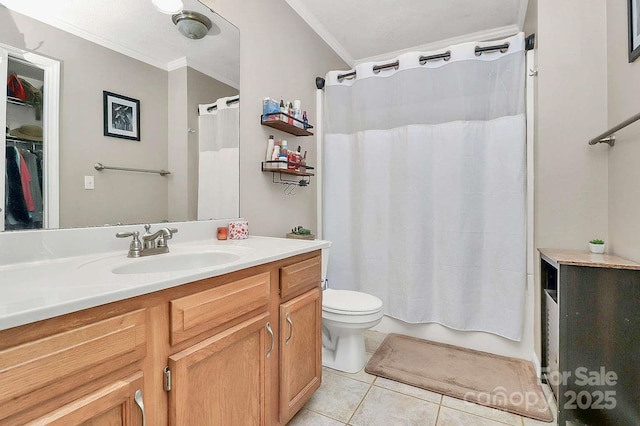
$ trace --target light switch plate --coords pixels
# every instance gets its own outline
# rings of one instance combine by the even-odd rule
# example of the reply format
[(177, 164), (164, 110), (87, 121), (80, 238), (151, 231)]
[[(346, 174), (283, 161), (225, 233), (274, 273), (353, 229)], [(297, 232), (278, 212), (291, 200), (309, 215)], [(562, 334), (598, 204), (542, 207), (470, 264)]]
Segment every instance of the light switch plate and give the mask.
[(84, 176), (84, 189), (89, 190), (93, 190), (94, 188), (94, 176)]

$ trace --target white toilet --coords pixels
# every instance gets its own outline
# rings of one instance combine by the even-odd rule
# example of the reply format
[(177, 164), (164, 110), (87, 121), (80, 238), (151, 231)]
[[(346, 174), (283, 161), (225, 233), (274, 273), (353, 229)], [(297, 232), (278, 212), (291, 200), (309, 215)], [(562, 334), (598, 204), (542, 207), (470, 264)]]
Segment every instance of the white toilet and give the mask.
[[(364, 367), (367, 361), (363, 332), (377, 325), (383, 317), (382, 302), (379, 298), (365, 293), (345, 290), (336, 290), (328, 288), (323, 291), (322, 312), (322, 364), (330, 368), (350, 373), (356, 373)], [(325, 279), (328, 265), (328, 249), (323, 249), (323, 280)]]

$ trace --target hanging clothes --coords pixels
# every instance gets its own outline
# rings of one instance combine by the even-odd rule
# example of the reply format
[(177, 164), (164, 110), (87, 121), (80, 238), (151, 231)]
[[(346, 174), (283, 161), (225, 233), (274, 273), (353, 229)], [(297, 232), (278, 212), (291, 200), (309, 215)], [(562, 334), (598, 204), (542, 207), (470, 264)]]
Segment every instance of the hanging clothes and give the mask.
[(34, 209), (32, 212), (32, 219), (35, 224), (43, 221), (43, 199), (41, 182), (38, 176), (38, 164), (39, 158), (36, 154), (31, 152), (28, 150), (21, 150), (21, 153), (24, 159), (31, 177), (30, 184), (30, 190), (34, 204)]
[(31, 175), (28, 168), (21, 150), (18, 150), (18, 154), (20, 161), (20, 172), (22, 188), (26, 206), (29, 212), (34, 212), (35, 208), (33, 197), (31, 191)]
[(20, 154), (16, 148), (7, 146), (5, 150), (6, 172), (6, 187), (7, 191), (6, 204), (7, 215), (11, 215), (16, 221), (24, 225), (29, 225), (31, 221), (24, 194), (21, 174), (19, 166), (20, 162)]

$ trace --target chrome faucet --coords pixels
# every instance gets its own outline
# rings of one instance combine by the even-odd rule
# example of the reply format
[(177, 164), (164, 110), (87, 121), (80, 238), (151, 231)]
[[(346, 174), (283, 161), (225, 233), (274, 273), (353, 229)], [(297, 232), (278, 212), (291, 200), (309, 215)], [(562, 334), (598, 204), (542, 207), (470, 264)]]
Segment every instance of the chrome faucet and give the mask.
[(171, 239), (173, 235), (179, 231), (175, 228), (162, 228), (153, 233), (150, 232), (151, 224), (144, 224), (145, 232), (142, 238), (143, 244), (140, 240), (138, 231), (116, 233), (116, 237), (121, 238), (133, 237), (127, 257), (134, 258), (165, 253), (169, 252), (169, 249), (167, 245), (167, 240)]

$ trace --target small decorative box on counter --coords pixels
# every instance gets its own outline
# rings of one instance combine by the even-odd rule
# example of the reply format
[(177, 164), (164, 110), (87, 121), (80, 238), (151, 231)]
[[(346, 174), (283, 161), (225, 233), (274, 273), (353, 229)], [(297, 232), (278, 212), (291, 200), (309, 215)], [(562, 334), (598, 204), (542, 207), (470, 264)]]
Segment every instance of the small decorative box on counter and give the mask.
[(229, 231), (228, 234), (228, 238), (233, 240), (242, 239), (248, 239), (248, 221), (230, 221), (228, 227)]

